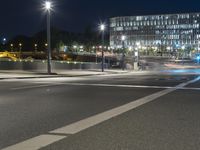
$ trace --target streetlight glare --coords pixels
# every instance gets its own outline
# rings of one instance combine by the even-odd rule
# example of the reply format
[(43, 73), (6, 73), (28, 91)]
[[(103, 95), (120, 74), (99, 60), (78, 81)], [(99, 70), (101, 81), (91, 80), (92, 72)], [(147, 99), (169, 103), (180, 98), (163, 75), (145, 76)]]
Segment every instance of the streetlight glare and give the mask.
[(136, 45), (139, 46), (141, 45), (140, 42), (137, 42)]
[(51, 8), (51, 2), (50, 1), (46, 1), (45, 4), (45, 8), (48, 10), (52, 9)]
[(104, 37), (105, 35), (104, 34), (105, 28), (105, 24), (102, 24), (101, 22), (99, 29), (100, 27), (100, 29), (102, 36), (102, 72), (104, 72), (104, 60), (105, 62), (104, 58), (105, 60), (104, 55), (104, 39), (105, 41)]
[(105, 30), (105, 25), (103, 24), (100, 25), (100, 30), (103, 31)]
[(121, 40), (124, 41), (125, 41), (126, 37), (127, 36), (122, 35)]

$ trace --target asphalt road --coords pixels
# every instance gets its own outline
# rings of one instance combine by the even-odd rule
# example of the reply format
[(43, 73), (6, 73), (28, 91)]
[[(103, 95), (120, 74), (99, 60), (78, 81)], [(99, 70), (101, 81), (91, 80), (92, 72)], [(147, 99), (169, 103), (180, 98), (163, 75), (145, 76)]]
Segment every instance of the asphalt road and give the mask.
[(178, 85), (193, 80), (199, 76), (195, 75), (187, 75), (181, 74), (177, 75), (171, 74), (164, 75), (154, 74), (140, 74), (136, 75), (132, 74), (126, 74), (122, 75), (115, 75), (72, 78), (25, 79), (15, 80), (0, 80), (0, 149), (2, 149), (41, 135), (50, 134), (50, 131), (61, 128), (85, 119), (89, 117), (94, 116), (132, 102), (150, 95), (164, 91), (174, 89), (173, 91), (169, 91), (155, 99), (140, 106), (94, 125), (92, 125), (87, 128), (76, 133), (53, 133), (60, 135), (64, 134), (65, 138), (49, 145), (45, 145), (44, 150), (110, 150), (130, 150), (135, 149), (140, 150), (170, 149), (179, 150), (195, 150), (200, 149), (200, 123), (199, 119), (200, 111), (199, 91), (200, 85), (199, 81), (187, 85), (179, 89), (181, 87), (174, 88)]

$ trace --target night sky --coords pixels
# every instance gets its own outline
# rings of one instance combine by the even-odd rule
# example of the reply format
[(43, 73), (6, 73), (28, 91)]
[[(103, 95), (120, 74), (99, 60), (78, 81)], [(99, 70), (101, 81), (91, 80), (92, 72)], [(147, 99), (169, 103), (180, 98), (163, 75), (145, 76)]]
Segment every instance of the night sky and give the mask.
[[(155, 14), (164, 13), (187, 12), (200, 12), (200, 0), (53, 0), (54, 4), (54, 10), (52, 18), (52, 24), (57, 27), (69, 31), (82, 32), (86, 26), (91, 25), (95, 28), (99, 22), (108, 20), (109, 17), (128, 15), (136, 15)], [(42, 0), (1, 0), (0, 9), (0, 37), (6, 37), (10, 38), (16, 35), (25, 35), (30, 36), (46, 27), (45, 20), (45, 15), (44, 11), (41, 6), (44, 1)]]

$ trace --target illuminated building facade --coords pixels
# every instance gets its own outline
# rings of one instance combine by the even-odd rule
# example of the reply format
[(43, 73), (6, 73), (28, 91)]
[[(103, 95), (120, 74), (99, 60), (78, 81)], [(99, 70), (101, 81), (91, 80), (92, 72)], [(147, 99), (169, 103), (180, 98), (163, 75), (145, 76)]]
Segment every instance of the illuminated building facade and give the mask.
[(118, 48), (122, 47), (122, 43), (121, 36), (124, 35), (127, 37), (125, 43), (126, 47), (136, 47), (138, 43), (144, 47), (148, 48), (153, 47), (158, 49), (162, 49), (170, 51), (181, 48), (182, 47), (186, 48), (190, 48), (194, 50), (199, 50), (200, 30), (200, 13), (187, 13), (183, 14), (174, 14), (156, 15), (138, 16), (116, 17), (110, 19), (110, 46), (113, 48)]

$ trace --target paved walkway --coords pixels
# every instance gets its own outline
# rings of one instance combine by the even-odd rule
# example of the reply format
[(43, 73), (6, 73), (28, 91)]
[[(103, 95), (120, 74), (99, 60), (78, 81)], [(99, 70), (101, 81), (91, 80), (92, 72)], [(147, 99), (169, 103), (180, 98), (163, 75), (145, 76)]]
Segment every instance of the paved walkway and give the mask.
[(40, 78), (57, 77), (71, 77), (86, 76), (101, 75), (112, 74), (116, 74), (127, 73), (131, 71), (114, 70), (105, 70), (105, 72), (101, 72), (100, 70), (71, 70), (63, 71), (59, 70), (52, 74), (53, 75), (48, 75), (47, 73), (40, 71), (42, 72), (32, 72), (28, 71), (14, 70), (0, 70), (0, 79), (5, 79), (22, 78)]

